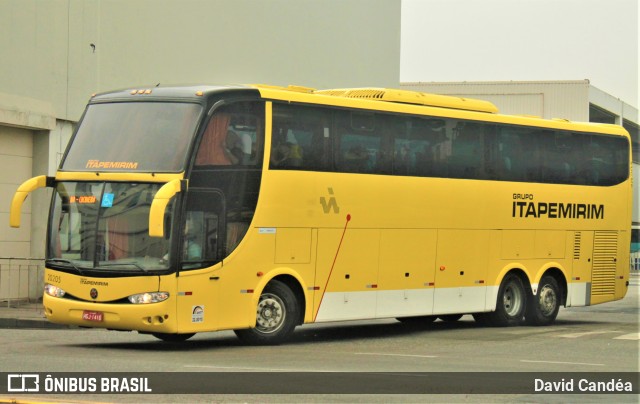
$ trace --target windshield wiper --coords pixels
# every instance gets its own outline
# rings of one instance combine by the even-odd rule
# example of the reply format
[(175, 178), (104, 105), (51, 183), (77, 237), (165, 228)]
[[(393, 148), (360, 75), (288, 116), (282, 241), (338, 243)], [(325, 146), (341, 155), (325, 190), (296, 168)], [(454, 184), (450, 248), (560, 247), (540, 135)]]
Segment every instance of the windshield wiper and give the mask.
[(146, 273), (148, 270), (138, 264), (134, 262), (129, 262), (127, 263), (107, 263), (96, 266), (96, 269), (98, 269), (106, 267), (115, 267), (119, 266), (128, 265), (132, 266), (141, 271)]
[(66, 264), (70, 267), (76, 270), (78, 273), (83, 274), (83, 271), (71, 261), (67, 259), (54, 258), (52, 259), (47, 259), (46, 262), (56, 264)]

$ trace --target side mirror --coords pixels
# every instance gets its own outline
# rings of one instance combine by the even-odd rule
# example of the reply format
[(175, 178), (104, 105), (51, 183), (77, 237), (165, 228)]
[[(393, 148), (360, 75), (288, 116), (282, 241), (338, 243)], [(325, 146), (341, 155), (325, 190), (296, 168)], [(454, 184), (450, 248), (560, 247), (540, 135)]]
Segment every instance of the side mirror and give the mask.
[(22, 183), (18, 188), (13, 197), (10, 209), (10, 227), (19, 228), (21, 223), (21, 208), (27, 196), (32, 192), (37, 189), (45, 187), (52, 187), (54, 183), (54, 177), (48, 177), (44, 175), (40, 176), (34, 177)]
[(165, 235), (164, 229), (165, 221), (165, 214), (166, 208), (170, 200), (178, 193), (186, 190), (188, 181), (176, 179), (167, 183), (160, 188), (156, 194), (151, 204), (149, 216), (149, 236), (161, 238)]

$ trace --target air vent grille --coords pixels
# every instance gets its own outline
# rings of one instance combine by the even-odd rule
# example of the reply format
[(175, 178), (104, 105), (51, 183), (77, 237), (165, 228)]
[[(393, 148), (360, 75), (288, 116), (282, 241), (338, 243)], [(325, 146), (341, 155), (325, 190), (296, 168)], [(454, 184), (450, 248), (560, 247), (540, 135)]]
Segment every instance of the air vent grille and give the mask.
[(357, 88), (353, 89), (341, 89), (319, 90), (314, 91), (315, 94), (351, 98), (375, 100), (411, 104), (473, 111), (491, 113), (498, 113), (498, 108), (490, 102), (482, 100), (441, 95), (425, 93), (413, 91), (376, 88)]
[(574, 235), (574, 247), (573, 258), (574, 260), (578, 260), (580, 259), (581, 245), (581, 239), (582, 235), (581, 232), (575, 232)]
[(613, 295), (615, 291), (616, 259), (617, 253), (618, 234), (614, 231), (597, 231), (594, 236), (593, 264), (592, 281), (592, 295)]

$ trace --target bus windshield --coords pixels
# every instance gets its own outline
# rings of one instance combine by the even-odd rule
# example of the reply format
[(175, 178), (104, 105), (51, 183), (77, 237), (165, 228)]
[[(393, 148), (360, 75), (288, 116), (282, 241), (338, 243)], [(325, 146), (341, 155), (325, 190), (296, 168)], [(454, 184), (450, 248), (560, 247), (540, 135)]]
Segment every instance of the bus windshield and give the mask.
[[(82, 183), (62, 182), (57, 184), (53, 201), (47, 253), (48, 264), (62, 267), (82, 273), (83, 269), (96, 269), (108, 271), (146, 272), (150, 270), (168, 270), (170, 239), (149, 237), (148, 228), (150, 205), (161, 184), (109, 183)], [(172, 201), (166, 209), (165, 225), (171, 223), (174, 203)]]
[(197, 104), (168, 102), (122, 102), (118, 103), (92, 104), (88, 107), (61, 167), (62, 171), (105, 171), (116, 172), (120, 171), (161, 172), (179, 172), (184, 170), (188, 148), (195, 131), (198, 118), (202, 108)]

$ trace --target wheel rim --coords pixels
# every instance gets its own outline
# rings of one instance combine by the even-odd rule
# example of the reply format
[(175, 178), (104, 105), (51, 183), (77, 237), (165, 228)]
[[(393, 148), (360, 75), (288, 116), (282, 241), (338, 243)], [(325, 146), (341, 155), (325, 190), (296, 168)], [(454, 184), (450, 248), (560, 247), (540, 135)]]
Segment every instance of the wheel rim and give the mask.
[(511, 283), (510, 282), (505, 289), (503, 296), (503, 304), (506, 314), (512, 317), (519, 315), (523, 302), (523, 298), (522, 294), (518, 288)]
[(279, 330), (283, 326), (286, 315), (284, 302), (279, 296), (267, 293), (261, 296), (257, 309), (257, 330), (263, 333), (273, 333)]
[(540, 312), (545, 316), (549, 316), (554, 312), (557, 305), (557, 297), (555, 291), (549, 285), (545, 285), (539, 292), (539, 297), (538, 301)]

